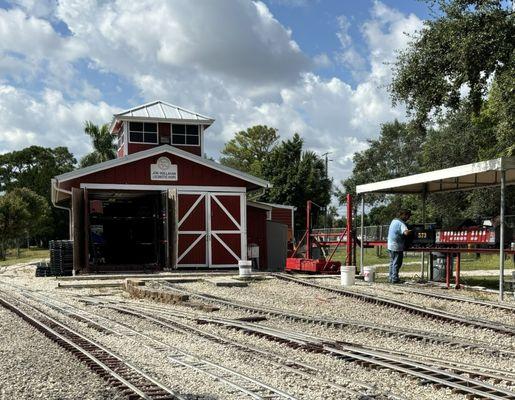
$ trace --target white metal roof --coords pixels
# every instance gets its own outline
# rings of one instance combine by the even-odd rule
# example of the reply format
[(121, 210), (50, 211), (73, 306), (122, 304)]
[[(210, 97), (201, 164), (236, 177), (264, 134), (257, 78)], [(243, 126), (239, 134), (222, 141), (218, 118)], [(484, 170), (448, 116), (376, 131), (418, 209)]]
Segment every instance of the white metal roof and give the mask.
[(265, 204), (274, 208), (281, 208), (293, 210), (297, 210), (297, 207), (289, 205), (278, 204), (272, 203), (261, 202), (259, 203)]
[(504, 157), (495, 159), (449, 168), (403, 177), (368, 184), (358, 185), (356, 189), (356, 193), (405, 193), (403, 194), (418, 193), (445, 192), (461, 190), (469, 190), (481, 187), (496, 186), (500, 186), (500, 171), (504, 170), (506, 175), (506, 185), (515, 185), (515, 157)]
[(270, 211), (274, 208), (266, 203), (247, 200), (247, 205), (250, 206)]
[(161, 122), (170, 121), (194, 122), (209, 126), (214, 122), (214, 119), (169, 103), (159, 100), (151, 102), (114, 114), (110, 129), (112, 131), (117, 120), (145, 120)]
[(270, 183), (262, 179), (240, 171), (220, 164), (216, 162), (185, 151), (169, 145), (161, 145), (149, 149), (134, 153), (124, 157), (110, 160), (90, 166), (59, 175), (55, 177), (57, 182), (61, 182), (87, 175), (125, 164), (149, 157), (161, 153), (169, 153), (219, 171), (238, 178), (264, 188), (271, 187)]

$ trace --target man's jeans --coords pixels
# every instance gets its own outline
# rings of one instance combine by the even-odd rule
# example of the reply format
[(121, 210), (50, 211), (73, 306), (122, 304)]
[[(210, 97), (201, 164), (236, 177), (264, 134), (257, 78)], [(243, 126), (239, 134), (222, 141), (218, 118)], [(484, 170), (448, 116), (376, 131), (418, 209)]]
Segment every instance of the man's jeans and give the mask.
[(403, 259), (403, 251), (394, 251), (388, 250), (390, 257), (389, 278), (389, 282), (394, 283), (398, 282), (399, 280), (399, 271), (402, 265)]

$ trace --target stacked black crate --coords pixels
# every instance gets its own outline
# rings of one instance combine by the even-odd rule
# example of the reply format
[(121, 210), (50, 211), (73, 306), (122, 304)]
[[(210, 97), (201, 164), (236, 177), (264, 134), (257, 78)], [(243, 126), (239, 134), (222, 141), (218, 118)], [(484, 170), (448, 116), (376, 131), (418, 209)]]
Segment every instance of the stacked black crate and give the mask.
[(71, 276), (73, 268), (73, 242), (68, 240), (55, 240), (49, 242), (50, 252), (50, 271), (51, 275), (59, 276), (64, 275)]
[(51, 276), (50, 268), (50, 264), (44, 261), (37, 263), (35, 275), (37, 277), (42, 277)]

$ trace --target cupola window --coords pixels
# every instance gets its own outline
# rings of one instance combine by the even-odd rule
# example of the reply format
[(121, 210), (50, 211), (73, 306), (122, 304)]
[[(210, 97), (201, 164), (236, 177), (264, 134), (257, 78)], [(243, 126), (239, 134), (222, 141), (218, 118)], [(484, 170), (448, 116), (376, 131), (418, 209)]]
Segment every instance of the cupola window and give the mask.
[(199, 125), (172, 124), (172, 145), (200, 145), (199, 130)]
[(157, 144), (158, 140), (157, 123), (129, 122), (129, 134), (130, 142), (137, 143), (146, 143)]

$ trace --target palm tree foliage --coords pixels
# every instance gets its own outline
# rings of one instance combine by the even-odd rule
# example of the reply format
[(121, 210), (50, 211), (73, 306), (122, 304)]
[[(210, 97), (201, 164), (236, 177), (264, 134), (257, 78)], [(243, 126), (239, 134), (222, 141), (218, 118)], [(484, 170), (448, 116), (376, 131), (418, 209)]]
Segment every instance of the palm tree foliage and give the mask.
[(84, 132), (91, 137), (94, 150), (90, 153), (84, 156), (80, 161), (80, 166), (84, 167), (92, 165), (112, 159), (116, 158), (116, 148), (114, 143), (114, 139), (109, 130), (108, 124), (104, 124), (100, 126), (94, 124), (90, 121), (86, 121), (84, 125)]

